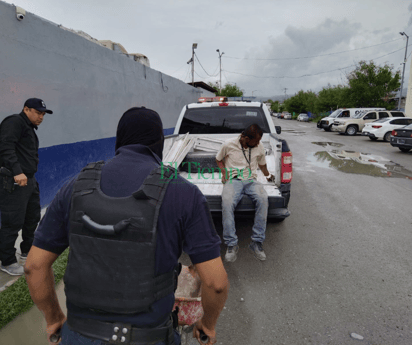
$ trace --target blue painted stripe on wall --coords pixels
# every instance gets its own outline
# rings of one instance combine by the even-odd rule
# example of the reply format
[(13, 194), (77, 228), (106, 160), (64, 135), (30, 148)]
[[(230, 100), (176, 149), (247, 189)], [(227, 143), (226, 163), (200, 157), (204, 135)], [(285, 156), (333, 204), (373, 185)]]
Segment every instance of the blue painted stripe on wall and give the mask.
[[(36, 177), (40, 187), (40, 198), (41, 206), (44, 207), (50, 204), (58, 190), (70, 179), (80, 172), (82, 168), (91, 162), (102, 160), (106, 161), (112, 158), (115, 153), (115, 143), (116, 137), (88, 141), (84, 141), (75, 143), (58, 145), (39, 149), (39, 165)], [(174, 128), (163, 129), (165, 135), (173, 134)]]
[(82, 168), (91, 162), (102, 160), (107, 160), (113, 157), (115, 153), (115, 137), (110, 138), (59, 145), (39, 149), (39, 166), (36, 174), (36, 178), (39, 184), (40, 190), (40, 202), (42, 207), (47, 206), (53, 199), (58, 190), (62, 187), (65, 182), (80, 172)]

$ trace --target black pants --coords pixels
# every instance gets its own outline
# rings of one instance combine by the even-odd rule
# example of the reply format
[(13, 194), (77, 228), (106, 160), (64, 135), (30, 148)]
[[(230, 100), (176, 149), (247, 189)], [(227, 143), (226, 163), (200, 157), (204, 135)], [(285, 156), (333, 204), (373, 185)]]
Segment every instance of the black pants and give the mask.
[(1, 218), (0, 241), (0, 260), (3, 266), (7, 266), (17, 262), (15, 254), (15, 243), (20, 229), (22, 229), (22, 240), (20, 247), (22, 253), (28, 253), (32, 245), (35, 231), (39, 221), (41, 212), (40, 201), (39, 187), (35, 178), (28, 178), (27, 186), (23, 187), (15, 186), (15, 190), (10, 193), (2, 188), (3, 183), (2, 178), (4, 177), (0, 176), (0, 206)]

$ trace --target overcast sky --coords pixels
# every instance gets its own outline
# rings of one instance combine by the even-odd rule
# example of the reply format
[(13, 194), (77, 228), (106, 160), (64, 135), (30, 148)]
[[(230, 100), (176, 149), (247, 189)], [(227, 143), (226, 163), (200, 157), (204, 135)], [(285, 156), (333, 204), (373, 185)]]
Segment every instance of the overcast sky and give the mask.
[[(272, 96), (286, 93), (290, 95), (302, 90), (320, 91), (324, 86), (341, 84), (346, 81), (345, 74), (353, 69), (352, 65), (361, 60), (373, 60), (380, 65), (388, 63), (401, 70), (405, 52), (406, 38), (398, 33), (412, 34), (412, 0), (406, 0), (290, 0), (286, 1), (272, 0), (211, 0), (207, 1), (185, 0), (155, 0), (149, 1), (125, 0), (13, 0), (15, 5), (53, 22), (75, 30), (82, 30), (98, 40), (110, 40), (122, 44), (129, 53), (142, 53), (148, 57), (152, 68), (187, 82), (191, 82), (190, 60), (192, 52), (192, 43), (197, 43), (195, 66), (195, 81), (219, 81), (219, 59), (216, 48), (225, 53), (222, 57), (222, 84), (235, 83), (243, 90), (246, 96)], [(408, 60), (406, 64), (404, 89), (408, 83), (412, 49), (412, 45), (408, 50)]]

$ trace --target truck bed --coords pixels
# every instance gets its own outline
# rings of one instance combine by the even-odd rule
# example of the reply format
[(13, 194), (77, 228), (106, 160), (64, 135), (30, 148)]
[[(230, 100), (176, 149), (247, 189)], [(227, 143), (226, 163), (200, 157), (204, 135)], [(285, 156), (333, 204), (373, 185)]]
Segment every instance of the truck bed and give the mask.
[[(205, 196), (208, 202), (211, 212), (215, 214), (221, 214), (222, 210), (221, 203), (221, 197), (223, 186), (215, 159), (217, 152), (224, 140), (228, 139), (234, 135), (189, 135), (186, 141), (190, 138), (194, 140), (191, 147), (185, 155), (182, 162), (178, 165), (178, 169), (180, 176), (195, 184)], [(280, 183), (280, 168), (278, 164), (281, 147), (273, 137), (266, 135), (262, 139), (262, 144), (264, 145), (268, 170), (275, 175), (275, 182), (268, 182), (262, 172), (258, 168), (258, 174), (257, 179), (264, 187), (268, 195), (269, 205), (268, 218), (285, 219), (289, 214), (287, 207), (288, 202), (281, 190), (285, 188)], [(255, 212), (255, 208), (251, 199), (245, 195), (241, 200), (235, 210), (235, 214), (243, 216), (249, 216)], [(183, 135), (174, 135), (166, 138), (164, 152), (176, 151), (177, 144), (173, 147), (177, 140), (183, 140)], [(206, 138), (207, 144), (202, 140)], [(169, 164), (175, 167), (177, 165)]]

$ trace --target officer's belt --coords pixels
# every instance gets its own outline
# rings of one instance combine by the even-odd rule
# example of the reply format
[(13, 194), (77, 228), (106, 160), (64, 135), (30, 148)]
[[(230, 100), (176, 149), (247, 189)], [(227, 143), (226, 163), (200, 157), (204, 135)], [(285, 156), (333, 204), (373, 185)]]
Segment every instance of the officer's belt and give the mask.
[(129, 324), (104, 322), (92, 319), (78, 318), (69, 314), (67, 319), (67, 323), (70, 329), (87, 337), (95, 338), (109, 343), (110, 344), (119, 344), (140, 345), (155, 344), (159, 342), (165, 342), (165, 344), (172, 345), (174, 344), (174, 332), (172, 319), (170, 319), (165, 326), (153, 328), (139, 328), (133, 327)]

